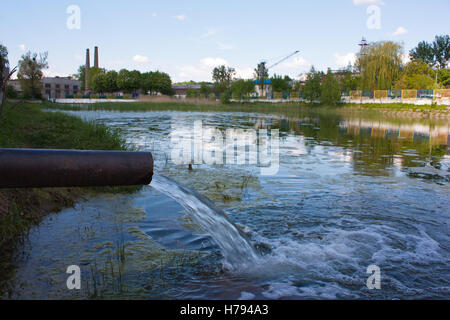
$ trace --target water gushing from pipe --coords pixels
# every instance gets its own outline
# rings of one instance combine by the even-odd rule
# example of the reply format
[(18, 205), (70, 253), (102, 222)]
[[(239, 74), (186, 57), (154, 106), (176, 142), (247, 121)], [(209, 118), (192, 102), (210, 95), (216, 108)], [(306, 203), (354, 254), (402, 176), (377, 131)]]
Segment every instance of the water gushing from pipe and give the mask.
[(231, 222), (226, 213), (206, 197), (191, 188), (182, 185), (169, 178), (156, 174), (154, 174), (151, 186), (153, 188), (177, 201), (187, 212), (191, 217), (195, 223), (199, 225), (203, 230), (209, 234), (220, 249), (225, 260), (224, 267), (228, 269), (234, 269), (242, 267), (251, 263), (255, 263), (259, 256), (244, 234)]

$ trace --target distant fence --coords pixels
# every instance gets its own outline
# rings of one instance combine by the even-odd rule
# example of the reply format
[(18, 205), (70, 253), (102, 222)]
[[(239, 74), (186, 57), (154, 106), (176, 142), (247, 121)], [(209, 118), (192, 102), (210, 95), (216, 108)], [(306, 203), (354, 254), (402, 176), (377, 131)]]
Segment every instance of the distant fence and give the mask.
[[(346, 103), (357, 103), (361, 102), (368, 103), (404, 103), (422, 105), (435, 103), (439, 105), (450, 105), (450, 89), (438, 89), (434, 90), (426, 89), (420, 89), (418, 90), (349, 90), (341, 92), (341, 102)], [(241, 96), (234, 93), (229, 93), (229, 98), (235, 101), (264, 101), (268, 102), (297, 101), (308, 101), (302, 91), (294, 90), (288, 92), (271, 92), (264, 96), (259, 96), (255, 93), (248, 96)], [(199, 101), (216, 101), (220, 99), (221, 95), (217, 93), (203, 94), (197, 93), (189, 98), (193, 98)]]
[(421, 89), (417, 90), (362, 90), (342, 91), (342, 97), (347, 97), (351, 99), (365, 98), (372, 99), (389, 99), (387, 98), (396, 99), (429, 99), (450, 98), (450, 89)]
[[(419, 99), (446, 99), (450, 98), (450, 89), (421, 89), (417, 90), (360, 90), (342, 91), (341, 94), (342, 98), (346, 98), (352, 100), (356, 99), (373, 100), (385, 100), (394, 99), (398, 100)], [(277, 100), (281, 99), (286, 100), (304, 99), (305, 98), (302, 92), (296, 91), (289, 92), (274, 92), (271, 98)], [(260, 99), (267, 99), (267, 97), (260, 97)]]

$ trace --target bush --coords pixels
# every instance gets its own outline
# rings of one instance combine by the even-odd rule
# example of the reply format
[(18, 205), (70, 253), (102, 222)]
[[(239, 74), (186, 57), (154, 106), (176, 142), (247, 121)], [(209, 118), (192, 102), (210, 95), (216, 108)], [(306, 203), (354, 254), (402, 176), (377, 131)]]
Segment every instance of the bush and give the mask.
[(12, 85), (7, 85), (6, 94), (7, 98), (11, 99), (15, 99), (18, 98), (18, 93), (14, 88)]
[(326, 76), (321, 87), (321, 102), (326, 105), (333, 106), (337, 105), (340, 101), (341, 98), (340, 87), (339, 81), (337, 79), (330, 71)]
[(223, 104), (229, 104), (230, 102), (230, 92), (227, 91), (220, 94), (220, 102)]

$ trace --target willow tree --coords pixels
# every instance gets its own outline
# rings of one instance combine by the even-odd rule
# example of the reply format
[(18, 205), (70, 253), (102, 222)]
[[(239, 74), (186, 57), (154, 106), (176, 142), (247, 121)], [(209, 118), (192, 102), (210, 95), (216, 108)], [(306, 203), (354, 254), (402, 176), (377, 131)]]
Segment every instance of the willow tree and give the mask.
[(361, 73), (361, 85), (363, 90), (390, 90), (401, 74), (403, 48), (400, 44), (390, 41), (372, 43), (363, 49), (358, 56), (357, 65)]

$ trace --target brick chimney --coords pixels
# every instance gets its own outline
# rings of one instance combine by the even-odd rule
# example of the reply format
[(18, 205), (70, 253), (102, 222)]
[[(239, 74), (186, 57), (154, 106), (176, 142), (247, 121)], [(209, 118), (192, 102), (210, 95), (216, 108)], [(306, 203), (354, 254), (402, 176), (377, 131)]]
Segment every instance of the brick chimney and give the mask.
[(87, 92), (89, 90), (88, 86), (88, 82), (90, 66), (90, 53), (89, 49), (86, 49), (86, 55), (85, 72), (85, 91)]
[(94, 67), (99, 68), (99, 61), (98, 52), (98, 48), (96, 45), (95, 49), (94, 58)]

